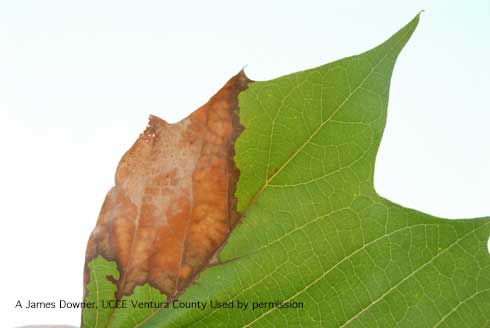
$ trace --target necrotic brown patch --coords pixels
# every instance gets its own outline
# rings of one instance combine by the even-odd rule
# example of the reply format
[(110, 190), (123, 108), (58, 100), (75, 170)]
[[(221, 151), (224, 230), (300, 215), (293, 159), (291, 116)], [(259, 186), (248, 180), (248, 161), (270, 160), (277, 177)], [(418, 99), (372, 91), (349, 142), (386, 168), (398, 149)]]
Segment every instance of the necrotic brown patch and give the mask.
[(149, 283), (167, 295), (173, 296), (186, 287), (194, 276), (203, 269), (228, 236), (238, 218), (234, 194), (239, 173), (234, 163), (234, 143), (241, 130), (239, 122), (237, 97), (240, 91), (245, 90), (249, 81), (241, 71), (234, 77), (207, 103), (185, 119), (175, 124), (170, 124), (152, 115), (148, 126), (128, 152), (122, 158), (117, 169), (115, 186), (107, 194), (98, 219), (87, 246), (86, 263), (99, 254), (110, 260), (117, 261), (121, 275), (118, 284), (118, 297), (130, 294), (136, 285)]

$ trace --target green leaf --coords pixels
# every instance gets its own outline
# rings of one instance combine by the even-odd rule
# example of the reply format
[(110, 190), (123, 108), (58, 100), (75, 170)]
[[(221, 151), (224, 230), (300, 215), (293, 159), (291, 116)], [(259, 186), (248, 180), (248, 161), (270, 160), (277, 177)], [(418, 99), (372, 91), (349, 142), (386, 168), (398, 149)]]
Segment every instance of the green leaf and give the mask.
[(103, 311), (103, 302), (107, 302), (115, 299), (115, 295), (117, 287), (110, 279), (119, 279), (119, 273), (115, 262), (106, 261), (103, 257), (99, 256), (88, 263), (88, 268), (90, 272), (90, 277), (89, 282), (86, 287), (87, 291), (85, 302), (94, 304), (94, 306), (84, 309), (82, 316), (82, 326), (91, 327), (97, 328), (102, 327), (107, 327), (111, 316), (111, 311)]
[[(240, 120), (244, 128), (235, 145), (235, 160), (240, 173), (236, 194), (242, 218), (219, 254), (220, 263), (203, 271), (198, 278), (179, 298), (181, 305), (198, 301), (207, 303), (206, 308), (164, 308), (147, 311), (138, 316), (138, 324), (122, 323), (112, 327), (441, 327), (488, 327), (490, 320), (490, 258), (486, 245), (490, 234), (490, 218), (447, 220), (402, 207), (379, 196), (374, 189), (373, 178), (375, 161), (386, 120), (390, 81), (396, 58), (416, 28), (419, 18), (418, 14), (412, 21), (380, 46), (362, 54), (269, 81), (251, 83), (239, 96)], [(104, 269), (97, 258), (88, 264), (92, 281), (88, 285), (88, 299), (94, 299), (94, 294), (114, 297), (114, 287), (102, 275), (111, 274), (117, 279), (114, 267)], [(85, 327), (106, 327), (92, 324), (95, 313), (86, 310), (84, 316)], [(211, 301), (220, 301), (235, 305), (232, 309), (211, 308)], [(246, 310), (237, 308), (238, 302), (249, 304)], [(100, 322), (108, 322), (105, 312)], [(138, 298), (137, 289), (131, 297)]]
[(108, 327), (133, 327), (144, 321), (152, 312), (156, 308), (166, 301), (166, 296), (161, 294), (158, 290), (152, 287), (148, 284), (141, 286), (137, 286), (131, 296), (124, 296), (117, 303), (116, 293), (117, 287), (114, 281), (119, 279), (120, 277), (116, 262), (112, 261), (108, 261), (101, 256), (98, 256), (87, 264), (90, 272), (90, 279), (87, 285), (87, 295), (84, 302), (94, 304), (94, 306), (85, 308), (82, 315), (82, 326), (95, 328)]

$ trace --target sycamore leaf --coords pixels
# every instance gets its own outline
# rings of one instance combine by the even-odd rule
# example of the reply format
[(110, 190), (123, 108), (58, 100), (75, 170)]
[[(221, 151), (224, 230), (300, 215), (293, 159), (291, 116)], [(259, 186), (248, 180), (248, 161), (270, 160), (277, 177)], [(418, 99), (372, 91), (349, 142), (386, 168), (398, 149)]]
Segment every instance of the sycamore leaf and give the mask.
[(88, 245), (85, 272), (85, 301), (96, 306), (83, 309), (82, 327), (461, 327), (490, 327), (490, 258), (486, 246), (490, 233), (490, 218), (447, 220), (402, 207), (379, 196), (374, 190), (373, 177), (376, 155), (386, 121), (390, 79), (396, 59), (418, 24), (418, 16), (384, 43), (370, 51), (316, 68), (264, 82), (249, 81), (242, 72), (233, 78), (206, 105), (178, 124), (172, 126), (152, 116), (150, 125), (121, 161), (116, 176), (116, 186), (109, 192)]

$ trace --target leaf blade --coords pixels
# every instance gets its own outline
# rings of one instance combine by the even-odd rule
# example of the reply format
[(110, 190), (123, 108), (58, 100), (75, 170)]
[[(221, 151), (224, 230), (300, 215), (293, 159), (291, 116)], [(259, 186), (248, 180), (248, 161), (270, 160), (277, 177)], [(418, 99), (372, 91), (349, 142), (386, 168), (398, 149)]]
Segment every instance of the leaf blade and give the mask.
[(485, 325), (489, 320), (490, 259), (486, 245), (490, 231), (490, 218), (466, 220), (445, 220), (394, 204), (376, 193), (373, 182), (374, 163), (385, 125), (391, 75), (398, 55), (418, 24), (418, 16), (387, 41), (370, 51), (310, 70), (296, 73), (270, 81), (252, 83), (239, 95), (240, 119), (245, 129), (236, 142), (236, 163), (241, 172), (237, 190), (238, 209), (243, 215), (240, 225), (234, 230), (219, 255), (221, 263), (203, 271), (197, 281), (179, 299), (184, 302), (200, 301), (260, 301), (284, 304), (303, 303), (303, 308), (258, 308), (252, 311), (217, 309), (167, 309), (155, 311), (135, 327), (265, 327), (273, 326), (308, 327), (413, 327), (456, 326), (468, 323), (475, 327)]

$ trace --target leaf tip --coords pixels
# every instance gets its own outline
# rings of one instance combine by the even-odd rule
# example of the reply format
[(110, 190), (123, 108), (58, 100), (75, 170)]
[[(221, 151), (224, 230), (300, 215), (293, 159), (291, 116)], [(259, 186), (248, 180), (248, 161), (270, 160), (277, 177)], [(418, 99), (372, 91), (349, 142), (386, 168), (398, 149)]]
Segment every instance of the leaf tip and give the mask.
[(246, 67), (247, 69), (248, 64), (245, 64), (241, 69), (236, 76), (240, 81), (242, 83), (247, 84), (251, 82), (253, 82), (254, 81), (250, 79), (245, 72)]
[(409, 40), (418, 26), (420, 16), (423, 11), (421, 11), (404, 26), (400, 30), (394, 34), (387, 40), (382, 44), (381, 43), (380, 48), (387, 48), (394, 56), (396, 58)]

